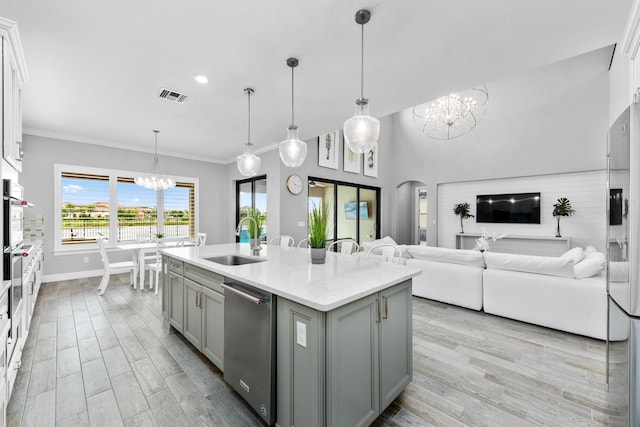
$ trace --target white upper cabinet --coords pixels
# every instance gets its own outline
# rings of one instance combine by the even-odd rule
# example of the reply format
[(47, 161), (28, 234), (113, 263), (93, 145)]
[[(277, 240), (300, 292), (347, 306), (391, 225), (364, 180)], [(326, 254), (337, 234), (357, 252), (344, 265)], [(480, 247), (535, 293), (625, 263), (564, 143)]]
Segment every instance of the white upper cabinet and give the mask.
[(4, 159), (19, 172), (22, 170), (22, 98), (23, 84), (28, 78), (23, 52), (16, 23), (0, 17), (0, 37), (2, 41), (2, 64), (0, 68), (2, 84), (0, 91), (2, 102), (2, 120), (0, 124), (0, 133), (2, 137), (2, 149)]

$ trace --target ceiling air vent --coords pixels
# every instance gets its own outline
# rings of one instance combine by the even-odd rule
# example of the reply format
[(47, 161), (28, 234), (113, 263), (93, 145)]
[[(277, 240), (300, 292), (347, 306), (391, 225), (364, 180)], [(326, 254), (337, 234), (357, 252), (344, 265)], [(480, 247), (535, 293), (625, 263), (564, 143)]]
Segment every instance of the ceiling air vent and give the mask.
[(189, 97), (189, 95), (184, 94), (171, 90), (162, 87), (159, 93), (159, 97), (172, 102), (180, 104), (184, 104)]

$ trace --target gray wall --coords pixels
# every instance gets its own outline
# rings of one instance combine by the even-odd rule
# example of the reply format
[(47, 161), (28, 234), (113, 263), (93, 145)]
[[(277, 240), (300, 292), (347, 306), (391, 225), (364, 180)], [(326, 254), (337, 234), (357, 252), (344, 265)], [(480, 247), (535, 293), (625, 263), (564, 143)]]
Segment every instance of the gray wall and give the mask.
[(486, 115), (477, 128), (465, 135), (449, 141), (430, 140), (420, 133), (413, 122), (412, 110), (408, 109), (393, 115), (393, 149), (391, 161), (396, 167), (390, 177), (392, 187), (413, 180), (425, 182), (428, 188), (428, 245), (437, 245), (437, 227), (433, 221), (437, 216), (437, 184), (443, 183), (605, 169), (609, 97), (608, 67), (611, 57), (611, 48), (605, 48), (533, 71), (525, 72), (487, 84), (489, 95), (489, 105)]
[[(25, 189), (25, 197), (36, 205), (26, 213), (40, 214), (44, 216), (45, 238), (45, 276), (89, 270), (103, 269), (99, 254), (95, 252), (71, 255), (57, 255), (53, 254), (54, 196), (54, 163), (132, 171), (149, 172), (153, 158), (152, 154), (34, 136), (24, 135), (24, 143), (25, 159), (19, 181)], [(207, 243), (220, 243), (229, 241), (223, 232), (226, 221), (226, 212), (224, 208), (229, 198), (225, 166), (204, 162), (160, 156), (159, 160), (161, 171), (167, 174), (199, 178), (199, 231), (207, 234)], [(123, 254), (119, 255), (113, 254), (113, 261), (129, 258)], [(89, 263), (84, 263), (84, 256), (89, 256)]]

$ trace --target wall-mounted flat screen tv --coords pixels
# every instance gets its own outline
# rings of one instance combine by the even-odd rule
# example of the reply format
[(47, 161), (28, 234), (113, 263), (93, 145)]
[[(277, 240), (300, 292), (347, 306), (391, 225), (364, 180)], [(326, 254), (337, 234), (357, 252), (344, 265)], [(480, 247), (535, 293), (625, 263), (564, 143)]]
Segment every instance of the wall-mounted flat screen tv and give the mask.
[(503, 223), (540, 224), (540, 192), (536, 193), (523, 193), (488, 195), (478, 195), (476, 209), (476, 222), (495, 223)]
[(622, 189), (610, 189), (610, 225), (622, 225), (623, 213), (623, 208)]
[[(344, 204), (345, 216), (346, 219), (356, 219), (357, 215), (356, 211), (357, 203), (355, 202), (347, 202)], [(368, 219), (368, 209), (366, 201), (362, 201), (358, 203), (360, 204), (359, 213), (359, 219)]]

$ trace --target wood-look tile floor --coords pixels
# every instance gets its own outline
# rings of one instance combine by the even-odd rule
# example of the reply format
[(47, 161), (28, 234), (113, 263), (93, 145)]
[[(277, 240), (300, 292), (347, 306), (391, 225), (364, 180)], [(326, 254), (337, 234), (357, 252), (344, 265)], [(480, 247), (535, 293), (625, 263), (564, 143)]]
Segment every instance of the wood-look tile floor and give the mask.
[[(8, 411), (8, 426), (262, 426), (262, 422), (222, 380), (222, 373), (178, 334), (168, 334), (161, 327), (161, 299), (150, 291), (136, 291), (126, 284), (127, 275), (113, 277), (106, 293), (101, 297), (96, 294), (99, 277), (46, 284), (42, 286)], [(543, 328), (414, 297), (414, 379), (402, 395), (374, 422), (374, 426), (527, 426), (607, 425), (615, 411), (608, 401), (604, 386), (605, 350), (603, 342)]]

